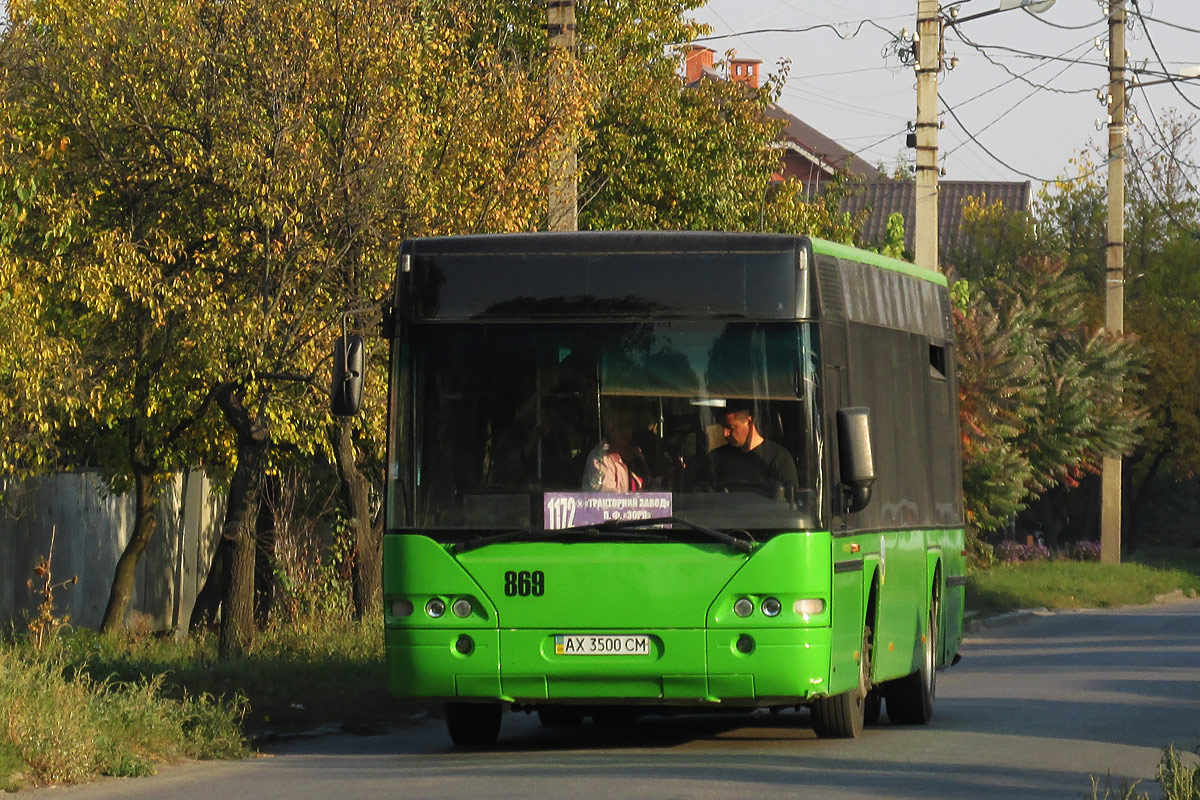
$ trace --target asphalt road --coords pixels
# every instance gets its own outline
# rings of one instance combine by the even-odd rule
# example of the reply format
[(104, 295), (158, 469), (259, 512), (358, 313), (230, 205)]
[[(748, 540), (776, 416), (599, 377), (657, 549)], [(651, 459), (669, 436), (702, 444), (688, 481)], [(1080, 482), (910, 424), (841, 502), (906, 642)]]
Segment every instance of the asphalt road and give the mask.
[(818, 741), (807, 726), (807, 713), (651, 718), (624, 729), (542, 729), (533, 717), (507, 714), (498, 746), (483, 752), (455, 751), (439, 720), (419, 720), (377, 736), (328, 735), (278, 743), (261, 757), (239, 762), (187, 764), (165, 768), (154, 778), (114, 780), (54, 792), (56, 797), (93, 800), (128, 797), (234, 799), (279, 797), (287, 800), (381, 798), (679, 798), (799, 797), (844, 798), (1077, 798), (1091, 790), (1091, 777), (1152, 779), (1163, 744), (1193, 751), (1200, 740), (1200, 600), (1151, 607), (1041, 615), (985, 629), (966, 640), (960, 665), (939, 673), (934, 724), (919, 728), (879, 725), (853, 741)]

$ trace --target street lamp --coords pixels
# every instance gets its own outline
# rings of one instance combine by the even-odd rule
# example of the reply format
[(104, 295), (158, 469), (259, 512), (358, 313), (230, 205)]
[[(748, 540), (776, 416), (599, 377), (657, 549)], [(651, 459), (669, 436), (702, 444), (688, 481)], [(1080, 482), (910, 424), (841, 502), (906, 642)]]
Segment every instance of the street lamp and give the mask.
[(1023, 8), (1032, 13), (1040, 14), (1052, 7), (1056, 0), (1000, 0), (999, 6), (994, 9), (960, 18), (958, 18), (958, 12), (959, 6), (954, 6), (949, 9), (950, 21), (951, 25), (973, 20), (1017, 8)]
[(917, 97), (917, 116), (915, 130), (916, 159), (914, 225), (915, 262), (918, 266), (935, 271), (939, 271), (938, 236), (938, 171), (937, 162), (938, 140), (938, 112), (937, 75), (942, 68), (944, 27), (1023, 7), (1033, 13), (1042, 13), (1054, 5), (1055, 0), (1000, 0), (997, 8), (964, 17), (958, 17), (959, 4), (951, 5), (944, 13), (937, 0), (918, 0), (916, 53)]
[(1177, 72), (1175, 76), (1163, 78), (1158, 80), (1142, 82), (1136, 74), (1133, 77), (1130, 82), (1132, 88), (1138, 88), (1182, 81), (1193, 80), (1200, 79), (1200, 65), (1195, 65), (1186, 67)]

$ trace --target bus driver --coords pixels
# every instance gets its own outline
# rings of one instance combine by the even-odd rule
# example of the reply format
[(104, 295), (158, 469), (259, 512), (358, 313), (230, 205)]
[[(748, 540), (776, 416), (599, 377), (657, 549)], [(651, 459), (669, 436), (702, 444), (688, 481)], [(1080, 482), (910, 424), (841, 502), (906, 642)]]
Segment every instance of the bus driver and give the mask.
[(711, 452), (716, 490), (735, 491), (740, 489), (752, 491), (772, 499), (785, 499), (798, 488), (799, 482), (795, 464), (790, 454), (783, 446), (765, 439), (757, 429), (751, 406), (747, 403), (730, 403), (721, 418), (723, 432), (726, 443)]

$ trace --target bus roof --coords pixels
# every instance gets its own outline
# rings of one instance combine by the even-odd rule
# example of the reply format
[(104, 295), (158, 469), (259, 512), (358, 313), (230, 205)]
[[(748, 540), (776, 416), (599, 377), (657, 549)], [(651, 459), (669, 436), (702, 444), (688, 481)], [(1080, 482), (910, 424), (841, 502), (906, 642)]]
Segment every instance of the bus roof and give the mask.
[[(811, 318), (809, 281), (801, 267), (808, 252), (809, 274), (816, 269), (845, 273), (851, 312), (856, 308), (854, 288), (865, 283), (875, 285), (886, 275), (907, 276), (914, 287), (946, 286), (946, 278), (906, 262), (821, 239), (784, 234), (680, 231), (580, 232), (476, 235), (409, 239), (401, 247), (402, 267), (397, 304), (416, 320), (636, 318), (725, 318), (775, 320)], [(912, 327), (898, 319), (878, 323)], [(880, 284), (878, 291), (894, 292)]]
[(816, 253), (852, 260), (899, 272), (948, 287), (948, 281), (942, 273), (923, 268), (909, 262), (842, 244), (814, 237), (808, 237)]

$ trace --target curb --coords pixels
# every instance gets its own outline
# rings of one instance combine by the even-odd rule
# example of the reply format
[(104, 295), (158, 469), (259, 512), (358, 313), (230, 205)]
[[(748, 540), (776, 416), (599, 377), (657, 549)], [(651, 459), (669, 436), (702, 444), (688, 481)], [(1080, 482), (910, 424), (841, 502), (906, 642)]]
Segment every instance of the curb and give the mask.
[(1027, 609), (1021, 609), (988, 617), (967, 620), (964, 624), (964, 634), (976, 634), (996, 628), (1003, 627), (1027, 620), (1036, 616), (1045, 616), (1054, 613), (1043, 607)]

